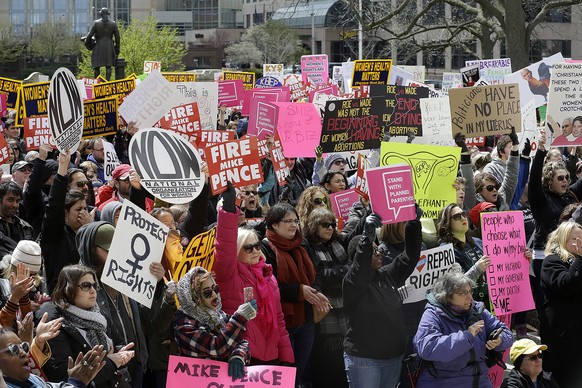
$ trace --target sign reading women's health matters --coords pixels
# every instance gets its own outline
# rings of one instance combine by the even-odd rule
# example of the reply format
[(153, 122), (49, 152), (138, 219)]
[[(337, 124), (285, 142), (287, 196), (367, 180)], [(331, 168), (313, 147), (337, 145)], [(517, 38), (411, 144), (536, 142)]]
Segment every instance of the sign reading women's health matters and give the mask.
[(415, 200), (411, 172), (411, 167), (407, 165), (392, 165), (365, 170), (369, 193), (370, 203), (373, 211), (380, 215), (384, 224), (411, 220), (416, 217)]
[(519, 211), (481, 213), (481, 225), (484, 255), (490, 256), (491, 264), (487, 271), (489, 293), (496, 315), (515, 313), (530, 310), (535, 308), (529, 281), (529, 263), (525, 256), (526, 247), (523, 212)]

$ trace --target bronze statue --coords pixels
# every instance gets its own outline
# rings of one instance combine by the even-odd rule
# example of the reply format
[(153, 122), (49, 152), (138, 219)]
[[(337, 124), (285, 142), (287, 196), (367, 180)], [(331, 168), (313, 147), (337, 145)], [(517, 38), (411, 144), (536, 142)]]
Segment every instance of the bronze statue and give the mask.
[(118, 28), (115, 22), (109, 19), (110, 11), (106, 8), (102, 8), (99, 13), (102, 18), (94, 21), (89, 33), (85, 39), (85, 44), (88, 49), (92, 51), (91, 64), (94, 69), (94, 75), (95, 79), (100, 73), (100, 67), (106, 67), (106, 79), (110, 81), (111, 75), (111, 67), (115, 65), (116, 59), (119, 54), (120, 46), (120, 37)]

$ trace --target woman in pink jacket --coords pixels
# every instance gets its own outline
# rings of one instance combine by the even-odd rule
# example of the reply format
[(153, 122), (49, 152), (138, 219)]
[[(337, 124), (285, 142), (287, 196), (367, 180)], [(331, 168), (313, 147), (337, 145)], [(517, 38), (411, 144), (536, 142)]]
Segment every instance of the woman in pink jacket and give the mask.
[(277, 280), (273, 275), (271, 265), (265, 264), (265, 258), (261, 251), (261, 244), (256, 233), (249, 229), (238, 228), (238, 223), (240, 210), (235, 207), (236, 192), (229, 182), (229, 187), (223, 195), (223, 206), (218, 212), (215, 258), (213, 267), (220, 289), (224, 311), (228, 314), (232, 314), (245, 301), (244, 288), (252, 288), (253, 295), (246, 299), (257, 299), (258, 313), (256, 318), (247, 324), (247, 340), (250, 346), (251, 358), (251, 365), (270, 364), (278, 364), (289, 365), (294, 363), (294, 357), (285, 323), (280, 301), (280, 295)]

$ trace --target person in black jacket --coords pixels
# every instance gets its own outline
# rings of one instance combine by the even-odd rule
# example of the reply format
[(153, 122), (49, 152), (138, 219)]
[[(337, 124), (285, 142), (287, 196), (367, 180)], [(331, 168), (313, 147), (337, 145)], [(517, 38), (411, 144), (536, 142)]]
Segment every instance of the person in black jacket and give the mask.
[(33, 230), (30, 224), (17, 216), (22, 195), (22, 189), (16, 182), (5, 182), (0, 185), (0, 254), (3, 256), (12, 252), (20, 240), (33, 240)]
[(368, 388), (395, 387), (399, 380), (402, 361), (406, 345), (406, 338), (402, 310), (402, 302), (397, 290), (411, 274), (419, 260), (422, 240), (420, 218), (408, 222), (405, 229), (406, 239), (405, 252), (398, 256), (390, 264), (382, 266), (381, 255), (373, 242), (377, 228), (381, 226), (381, 217), (374, 213), (366, 217), (363, 235), (354, 237), (348, 250), (349, 257), (353, 259), (353, 264), (343, 280), (343, 290), (344, 308), (349, 317), (349, 324), (344, 345), (344, 359), (349, 385), (354, 388)]
[(510, 352), (510, 358), (514, 367), (510, 372), (508, 376), (504, 378), (501, 388), (559, 388), (558, 383), (554, 380), (550, 374), (542, 370), (542, 363), (543, 351), (547, 350), (547, 346), (542, 344), (540, 345), (529, 339), (521, 339), (513, 343)]

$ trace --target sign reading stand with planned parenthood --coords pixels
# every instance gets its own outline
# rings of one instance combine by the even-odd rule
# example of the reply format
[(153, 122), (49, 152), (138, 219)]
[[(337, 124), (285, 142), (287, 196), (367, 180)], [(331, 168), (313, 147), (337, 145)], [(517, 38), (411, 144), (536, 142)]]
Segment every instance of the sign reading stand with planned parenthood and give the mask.
[(129, 160), (141, 178), (141, 184), (149, 193), (162, 200), (174, 204), (182, 204), (190, 202), (200, 194), (204, 184), (204, 174), (200, 171), (201, 161), (198, 151), (188, 142), (173, 131), (153, 128), (145, 128), (136, 133), (131, 140), (129, 147)]
[(70, 150), (73, 152), (77, 150), (83, 133), (84, 115), (84, 106), (75, 76), (66, 68), (59, 68), (55, 73), (50, 83), (48, 98), (48, 114), (49, 124), (53, 138), (59, 151), (65, 153)]

